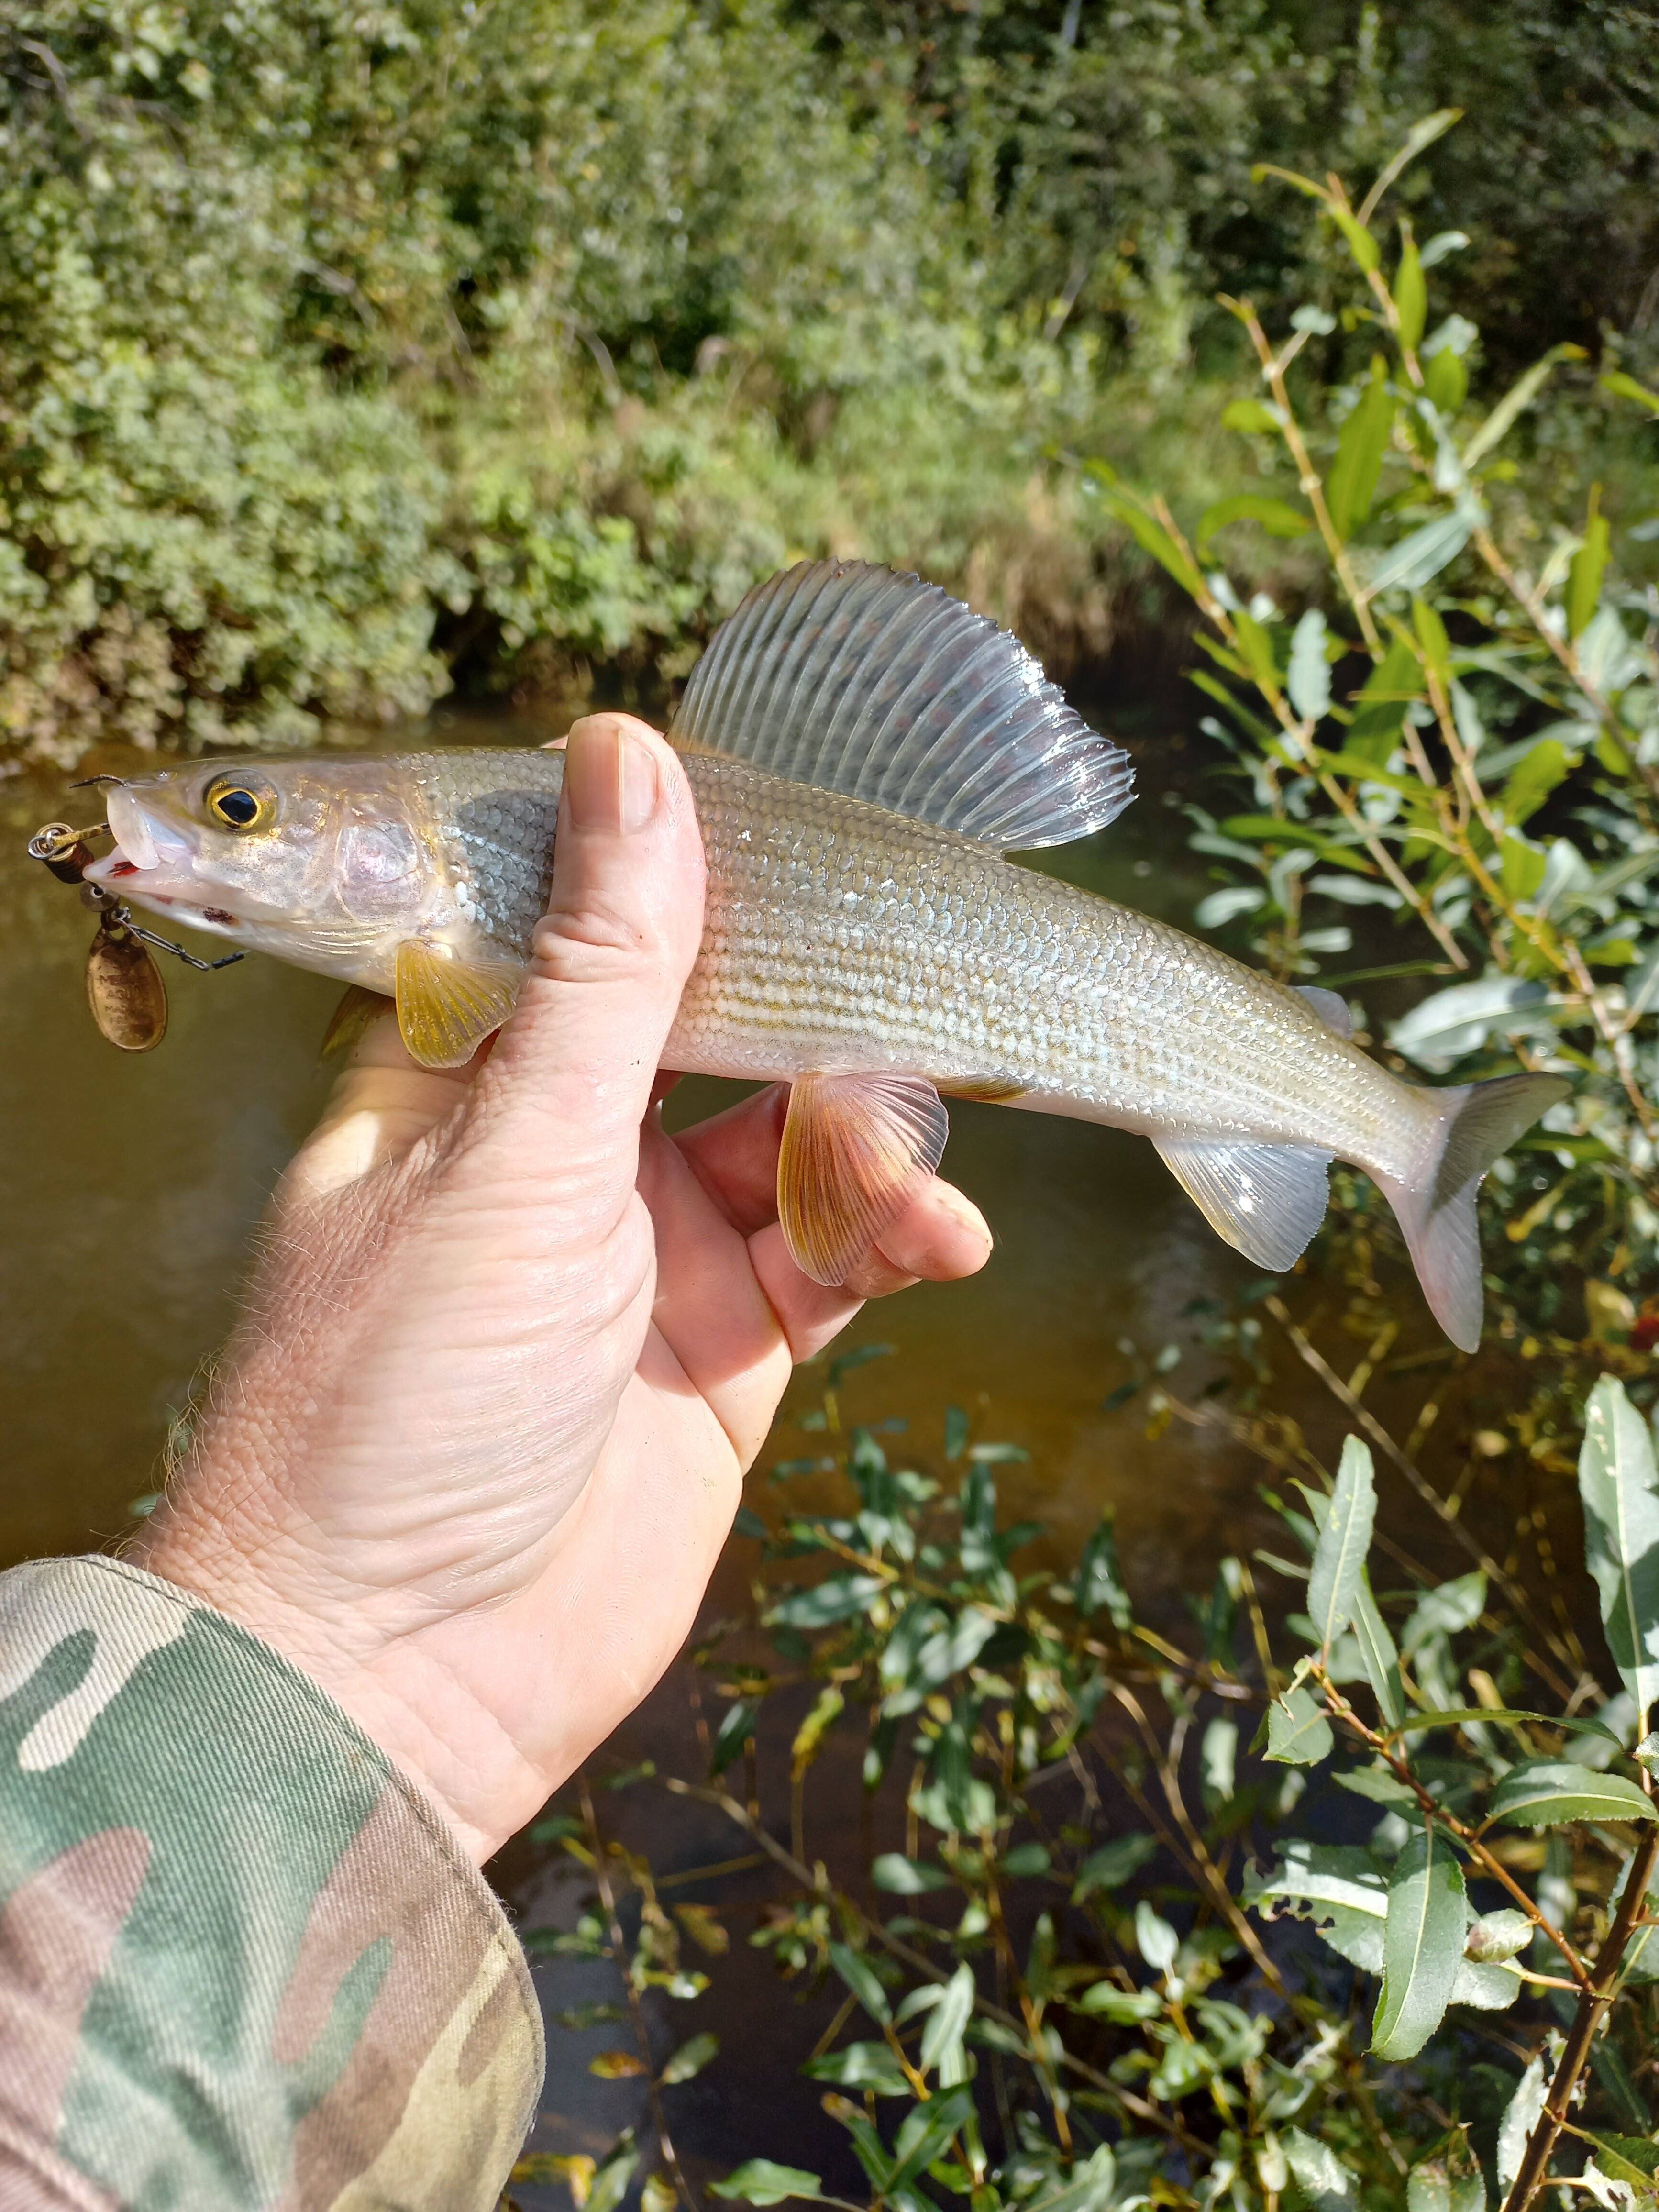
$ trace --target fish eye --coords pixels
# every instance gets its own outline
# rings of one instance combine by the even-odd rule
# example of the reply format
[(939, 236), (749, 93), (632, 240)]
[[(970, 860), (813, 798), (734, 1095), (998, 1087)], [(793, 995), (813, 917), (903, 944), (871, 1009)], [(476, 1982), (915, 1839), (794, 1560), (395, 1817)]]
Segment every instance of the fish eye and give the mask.
[(234, 776), (221, 776), (210, 784), (204, 794), (204, 806), (216, 825), (234, 832), (246, 833), (266, 826), (275, 817), (276, 808), (276, 795), (268, 787), (251, 784)]

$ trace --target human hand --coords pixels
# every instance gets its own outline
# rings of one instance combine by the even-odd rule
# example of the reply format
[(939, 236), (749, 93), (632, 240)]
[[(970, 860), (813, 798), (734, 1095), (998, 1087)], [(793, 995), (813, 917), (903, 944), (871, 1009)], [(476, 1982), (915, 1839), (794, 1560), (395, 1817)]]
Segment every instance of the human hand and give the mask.
[(416, 1067), (388, 1021), (372, 1030), (276, 1193), (248, 1304), (185, 1459), (133, 1555), (241, 1622), (312, 1674), (422, 1787), (480, 1861), (511, 1835), (653, 1686), (684, 1639), (793, 1363), (814, 1354), (872, 1295), (975, 1272), (991, 1248), (978, 1211), (937, 1179), (915, 1199), (852, 1284), (825, 1290), (793, 1267), (776, 1221), (775, 1179), (785, 1095), (773, 1090), (672, 1139), (652, 1103), (659, 1058), (700, 940), (704, 865), (690, 791), (671, 748), (639, 721), (606, 714), (571, 731), (552, 892), (517, 1007), (487, 1058), (453, 1073)]

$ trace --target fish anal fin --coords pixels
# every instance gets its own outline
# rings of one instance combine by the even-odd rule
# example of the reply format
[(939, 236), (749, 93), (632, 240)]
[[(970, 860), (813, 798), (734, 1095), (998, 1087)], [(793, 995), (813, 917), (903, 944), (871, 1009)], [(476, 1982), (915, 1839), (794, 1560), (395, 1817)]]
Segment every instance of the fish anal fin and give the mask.
[(348, 987), (337, 1006), (322, 1038), (319, 1057), (325, 1060), (347, 1052), (361, 1040), (377, 1018), (392, 1010), (393, 1001), (386, 995), (355, 984)]
[(1305, 1147), (1172, 1138), (1155, 1140), (1159, 1155), (1216, 1232), (1257, 1265), (1279, 1273), (1289, 1269), (1319, 1227), (1328, 1204), (1330, 1153)]
[(867, 801), (1006, 850), (1056, 844), (1088, 835), (1112, 820), (1133, 798), (1133, 771), (1127, 753), (1085, 724), (1017, 638), (922, 579), (860, 562), (803, 562), (757, 586), (719, 630), (692, 674), (669, 732), (677, 745), (738, 757), (779, 775)]
[(1311, 1009), (1333, 1032), (1346, 1040), (1352, 1038), (1353, 1029), (1352, 1016), (1346, 1000), (1341, 994), (1324, 988), (1312, 985), (1297, 985), (1291, 987), (1306, 1000)]
[(948, 1132), (948, 1115), (933, 1085), (919, 1078), (883, 1073), (850, 1075), (805, 1074), (792, 1085), (779, 1156), (778, 1212), (789, 1252), (803, 1273), (826, 1287), (842, 1285), (937, 1168)]
[(435, 1069), (464, 1066), (484, 1038), (501, 1025), (513, 1008), (522, 972), (519, 963), (504, 956), (461, 954), (439, 940), (407, 939), (398, 945), (396, 959), (396, 1004), (399, 1030), (405, 1047), (418, 1064)]

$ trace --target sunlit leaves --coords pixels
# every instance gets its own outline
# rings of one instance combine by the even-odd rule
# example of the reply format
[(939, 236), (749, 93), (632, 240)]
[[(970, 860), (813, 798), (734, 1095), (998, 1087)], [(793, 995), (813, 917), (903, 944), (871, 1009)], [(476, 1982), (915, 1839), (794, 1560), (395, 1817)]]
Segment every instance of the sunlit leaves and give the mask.
[(1402, 348), (1414, 352), (1421, 340), (1426, 319), (1427, 294), (1422, 263), (1408, 224), (1402, 224), (1402, 247), (1393, 289), (1397, 319), (1397, 333)]
[(1200, 556), (1206, 554), (1212, 539), (1221, 530), (1240, 520), (1253, 521), (1274, 538), (1289, 538), (1304, 535), (1312, 527), (1309, 515), (1279, 499), (1258, 494), (1234, 494), (1212, 505), (1204, 513), (1198, 526), (1197, 549)]
[(1322, 611), (1311, 607), (1300, 617), (1293, 632), (1285, 686), (1294, 710), (1304, 721), (1317, 722), (1328, 711), (1331, 703), (1330, 665), (1327, 651), (1328, 628)]
[(1590, 491), (1583, 544), (1574, 556), (1569, 569), (1566, 593), (1567, 627), (1570, 638), (1576, 639), (1587, 628), (1596, 611), (1611, 546), (1611, 533), (1607, 520), (1599, 510), (1600, 485)]
[(1375, 1479), (1370, 1450), (1361, 1440), (1351, 1435), (1345, 1442), (1334, 1489), (1325, 1508), (1310, 1574), (1308, 1608), (1320, 1644), (1328, 1649), (1352, 1617), (1372, 1534), (1376, 1510)]
[(720, 2052), (719, 2039), (711, 2033), (702, 2033), (690, 2038), (678, 2046), (665, 2062), (659, 2076), (659, 2084), (665, 2087), (677, 2085), (695, 2078)]
[(1521, 414), (1533, 403), (1554, 368), (1565, 361), (1585, 359), (1583, 349), (1571, 343), (1555, 346), (1520, 377), (1474, 432), (1462, 455), (1464, 469), (1472, 471), (1506, 435)]
[(1577, 1474), (1586, 1528), (1586, 1561), (1600, 1591), (1604, 1630), (1620, 1678), (1643, 1714), (1659, 1704), (1659, 1475), (1651, 1434), (1617, 1378), (1604, 1376), (1590, 1395)]
[(1297, 1686), (1273, 1700), (1268, 1710), (1267, 1756), (1271, 1760), (1297, 1765), (1316, 1765), (1330, 1755), (1334, 1741), (1331, 1727), (1318, 1701), (1308, 1689)]
[(1339, 435), (1336, 453), (1326, 482), (1325, 496), (1332, 524), (1340, 538), (1348, 538), (1369, 517), (1397, 409), (1397, 399), (1390, 386), (1386, 362), (1377, 356)]
[(1467, 1914), (1462, 1873), (1448, 1838), (1431, 1826), (1416, 1832), (1401, 1851), (1389, 1881), (1384, 1929), (1382, 1983), (1373, 2026), (1372, 2051), (1377, 2057), (1396, 2059), (1414, 2057), (1439, 2024), (1452, 1996), (1464, 1949)]
[(738, 2199), (763, 2209), (792, 2200), (817, 2201), (823, 2195), (821, 2178), (807, 2171), (757, 2158), (744, 2162), (721, 2181), (708, 2184), (711, 2193), (729, 2199)]
[(1659, 1808), (1636, 1784), (1614, 1774), (1596, 1772), (1567, 1761), (1539, 1759), (1525, 1761), (1510, 1769), (1494, 1790), (1489, 1808), (1492, 1818), (1507, 1824), (1534, 1828), (1582, 1820), (1646, 1821), (1659, 1819)]

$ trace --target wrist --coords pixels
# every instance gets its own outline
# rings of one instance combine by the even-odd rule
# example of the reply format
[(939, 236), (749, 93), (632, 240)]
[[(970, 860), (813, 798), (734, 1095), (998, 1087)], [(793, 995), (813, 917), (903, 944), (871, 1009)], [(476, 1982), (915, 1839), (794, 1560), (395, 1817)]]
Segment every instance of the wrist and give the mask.
[(482, 1865), (545, 1800), (549, 1788), (422, 1632), (378, 1634), (372, 1623), (372, 1594), (317, 1588), (276, 1531), (255, 1532), (177, 1506), (164, 1506), (154, 1522), (126, 1551), (133, 1564), (180, 1589), (244, 1628), (311, 1680), (429, 1801), (470, 1860)]

